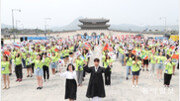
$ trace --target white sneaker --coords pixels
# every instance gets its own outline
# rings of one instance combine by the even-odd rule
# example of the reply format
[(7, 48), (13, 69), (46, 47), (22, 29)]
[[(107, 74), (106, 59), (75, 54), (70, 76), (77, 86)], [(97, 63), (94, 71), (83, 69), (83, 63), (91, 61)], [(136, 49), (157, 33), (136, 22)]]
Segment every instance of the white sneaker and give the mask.
[(132, 85), (133, 89), (135, 86), (136, 85)]

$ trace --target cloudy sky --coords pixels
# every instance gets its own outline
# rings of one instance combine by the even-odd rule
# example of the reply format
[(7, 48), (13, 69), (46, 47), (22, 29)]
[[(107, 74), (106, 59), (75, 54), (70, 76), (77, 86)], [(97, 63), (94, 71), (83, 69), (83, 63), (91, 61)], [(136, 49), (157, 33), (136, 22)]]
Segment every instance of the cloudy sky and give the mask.
[(12, 15), (11, 9), (21, 9), (21, 12), (14, 12), (15, 20), (20, 20), (20, 22), (18, 22), (18, 26), (23, 26), (26, 28), (44, 28), (45, 18), (51, 18), (51, 20), (47, 21), (48, 25), (52, 27), (53, 26), (62, 26), (68, 24), (78, 17), (80, 16), (84, 17), (95, 18), (99, 18), (101, 17), (110, 19), (110, 24), (131, 24), (143, 26), (146, 25), (163, 25), (164, 21), (159, 19), (161, 18), (159, 17), (166, 17), (167, 19), (167, 25), (177, 25), (178, 21), (179, 13), (179, 0), (1, 0), (1, 23), (5, 24), (12, 25), (12, 18), (11, 13)]

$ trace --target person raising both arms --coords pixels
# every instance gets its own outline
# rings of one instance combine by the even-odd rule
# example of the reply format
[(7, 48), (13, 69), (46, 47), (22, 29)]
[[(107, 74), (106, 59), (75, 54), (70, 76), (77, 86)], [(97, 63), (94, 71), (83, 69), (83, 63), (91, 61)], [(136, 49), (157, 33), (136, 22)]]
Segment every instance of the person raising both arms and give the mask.
[(105, 68), (100, 66), (99, 65), (100, 60), (97, 58), (95, 58), (94, 61), (94, 66), (90, 67), (88, 67), (88, 64), (85, 60), (84, 63), (85, 61), (85, 66), (83, 68), (87, 73), (91, 73), (91, 75), (89, 81), (88, 87), (86, 95), (86, 97), (91, 98), (92, 98), (92, 101), (99, 101), (100, 99), (105, 97), (106, 96), (105, 93), (104, 83), (102, 73), (105, 73)]
[(132, 49), (128, 49), (128, 53), (126, 54), (124, 59), (124, 63), (126, 66), (126, 80), (128, 80), (128, 75), (130, 75), (130, 73), (132, 66), (132, 62), (135, 58), (135, 57), (132, 53)]
[(76, 100), (77, 94), (76, 95), (77, 91), (77, 86), (76, 79), (75, 81), (76, 75), (75, 68), (73, 64), (69, 64), (67, 67), (67, 71), (63, 73), (61, 72), (62, 70), (61, 71), (62, 68), (59, 69), (60, 75), (61, 77), (65, 77), (66, 78), (65, 93), (65, 99), (69, 99), (69, 101), (73, 101)]
[(25, 65), (27, 69), (27, 77), (32, 77), (32, 59), (30, 54), (28, 53), (26, 58), (25, 56)]
[(17, 52), (15, 55), (14, 59), (15, 67), (15, 73), (17, 78), (16, 83), (17, 81), (21, 82), (23, 77), (22, 68), (22, 56), (20, 52)]

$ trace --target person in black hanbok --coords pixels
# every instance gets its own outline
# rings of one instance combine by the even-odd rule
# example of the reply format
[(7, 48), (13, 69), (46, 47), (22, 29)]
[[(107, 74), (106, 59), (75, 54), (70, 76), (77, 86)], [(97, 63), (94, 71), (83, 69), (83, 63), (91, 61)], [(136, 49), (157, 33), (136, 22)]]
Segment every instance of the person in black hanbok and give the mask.
[(75, 81), (76, 76), (76, 72), (74, 71), (75, 69), (73, 65), (71, 64), (69, 64), (67, 68), (67, 71), (63, 73), (61, 73), (61, 69), (59, 70), (60, 72), (60, 76), (65, 77), (66, 78), (65, 93), (65, 99), (69, 99), (69, 101), (73, 101), (76, 100), (77, 86), (76, 79)]
[(85, 64), (84, 69), (87, 73), (91, 73), (91, 74), (88, 87), (86, 95), (88, 98), (92, 98), (93, 101), (96, 99), (99, 100), (97, 99), (103, 98), (107, 95), (105, 95), (104, 83), (102, 73), (104, 73), (106, 69), (103, 67), (99, 66), (99, 64), (100, 60), (97, 58), (95, 58), (94, 61), (94, 66), (90, 67), (88, 67), (87, 62), (85, 62), (86, 66)]

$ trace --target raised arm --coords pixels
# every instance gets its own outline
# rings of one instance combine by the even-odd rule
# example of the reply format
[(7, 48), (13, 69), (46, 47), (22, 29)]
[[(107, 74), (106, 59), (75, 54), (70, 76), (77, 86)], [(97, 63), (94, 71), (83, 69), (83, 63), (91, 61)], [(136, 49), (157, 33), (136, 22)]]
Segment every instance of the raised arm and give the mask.
[(85, 71), (89, 73), (91, 73), (91, 69), (87, 66), (89, 65), (86, 65), (83, 67), (84, 71)]
[(84, 71), (89, 72), (87, 73), (91, 73), (91, 70), (88, 66), (86, 61), (83, 62), (85, 62), (85, 66), (83, 66)]

